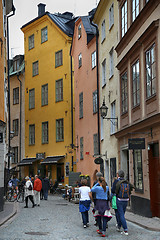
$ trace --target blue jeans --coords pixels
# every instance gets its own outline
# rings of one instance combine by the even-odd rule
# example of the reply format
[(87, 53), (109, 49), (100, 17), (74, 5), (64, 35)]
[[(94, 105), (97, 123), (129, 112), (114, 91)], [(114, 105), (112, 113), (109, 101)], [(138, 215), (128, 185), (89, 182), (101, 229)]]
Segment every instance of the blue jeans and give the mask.
[(118, 226), (120, 229), (122, 225), (123, 228), (125, 232), (126, 231), (128, 230), (126, 221), (125, 217), (125, 213), (128, 202), (129, 201), (119, 201), (117, 198), (116, 202), (117, 206), (117, 219)]
[(84, 212), (81, 212), (83, 223), (85, 226), (88, 222), (89, 224), (89, 218), (88, 211)]
[(48, 190), (43, 190), (44, 199), (47, 200), (48, 198)]
[[(108, 218), (106, 217), (97, 216), (97, 221), (99, 228), (100, 231), (106, 232), (106, 228), (108, 220)], [(102, 223), (103, 221), (103, 225), (102, 227)]]

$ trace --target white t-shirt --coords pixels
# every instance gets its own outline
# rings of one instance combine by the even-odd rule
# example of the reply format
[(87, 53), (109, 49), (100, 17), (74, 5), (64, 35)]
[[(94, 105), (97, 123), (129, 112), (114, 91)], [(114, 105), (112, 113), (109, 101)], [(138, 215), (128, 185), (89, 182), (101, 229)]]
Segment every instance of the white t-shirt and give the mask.
[(91, 191), (90, 187), (84, 186), (83, 186), (79, 188), (80, 197), (80, 201), (90, 200), (89, 193), (90, 191), (91, 193)]

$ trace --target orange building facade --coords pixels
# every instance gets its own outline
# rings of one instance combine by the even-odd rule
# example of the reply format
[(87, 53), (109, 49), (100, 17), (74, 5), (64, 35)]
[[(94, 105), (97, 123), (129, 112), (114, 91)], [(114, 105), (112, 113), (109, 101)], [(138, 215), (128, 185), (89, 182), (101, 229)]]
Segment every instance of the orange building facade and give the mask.
[(81, 172), (82, 175), (89, 175), (91, 183), (92, 184), (94, 180), (94, 174), (97, 169), (99, 172), (99, 166), (94, 163), (95, 156), (98, 155), (98, 138), (97, 101), (97, 84), (96, 49), (96, 29), (90, 23), (90, 16), (85, 16), (77, 19), (75, 26), (72, 48), (71, 54), (74, 60), (74, 80), (75, 102), (75, 136), (77, 149), (76, 152), (77, 168), (77, 172)]

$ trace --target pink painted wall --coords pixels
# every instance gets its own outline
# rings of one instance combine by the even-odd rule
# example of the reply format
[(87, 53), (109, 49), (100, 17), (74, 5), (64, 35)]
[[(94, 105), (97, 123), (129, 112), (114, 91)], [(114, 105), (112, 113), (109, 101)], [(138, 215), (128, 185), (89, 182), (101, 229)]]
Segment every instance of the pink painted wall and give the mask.
[[(96, 49), (96, 38), (95, 36), (87, 46), (87, 35), (84, 28), (81, 18), (76, 22), (73, 40), (72, 54), (74, 61), (74, 78), (75, 112), (75, 135), (76, 143), (79, 147), (76, 152), (77, 166), (77, 172), (80, 172), (85, 175), (89, 175), (91, 179), (91, 186), (94, 180), (93, 175), (96, 169), (99, 171), (100, 167), (94, 163), (94, 148), (93, 135), (98, 133), (97, 117), (97, 113), (93, 115), (93, 93), (97, 88), (97, 82), (96, 71), (97, 71), (96, 67), (92, 70), (92, 62), (91, 60), (92, 54)], [(79, 120), (79, 94), (83, 91), (83, 118)], [(83, 142), (84, 156), (83, 160), (80, 160), (80, 138), (83, 137)], [(80, 39), (78, 39), (78, 27), (80, 23), (82, 27), (82, 35)], [(82, 66), (79, 68), (78, 56), (81, 52), (82, 56)], [(89, 155), (85, 154), (89, 151)]]

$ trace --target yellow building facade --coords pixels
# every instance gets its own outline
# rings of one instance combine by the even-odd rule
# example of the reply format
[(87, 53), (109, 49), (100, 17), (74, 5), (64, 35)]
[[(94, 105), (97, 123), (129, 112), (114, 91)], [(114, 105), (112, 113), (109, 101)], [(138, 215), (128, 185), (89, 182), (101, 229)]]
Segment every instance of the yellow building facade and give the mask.
[(47, 175), (49, 177), (60, 182), (68, 183), (68, 171), (75, 171), (76, 169), (75, 160), (73, 132), (74, 127), (71, 102), (71, 63), (70, 50), (72, 39), (72, 29), (67, 25), (68, 21), (72, 21), (72, 13), (56, 14), (50, 14), (44, 10), (45, 6), (40, 3), (39, 16), (35, 19), (23, 26), (22, 30), (24, 34), (25, 56), (25, 159), (21, 162), (22, 166), (25, 166), (25, 175), (31, 175), (39, 173), (43, 176)]

